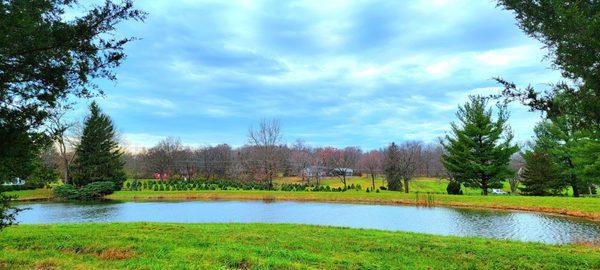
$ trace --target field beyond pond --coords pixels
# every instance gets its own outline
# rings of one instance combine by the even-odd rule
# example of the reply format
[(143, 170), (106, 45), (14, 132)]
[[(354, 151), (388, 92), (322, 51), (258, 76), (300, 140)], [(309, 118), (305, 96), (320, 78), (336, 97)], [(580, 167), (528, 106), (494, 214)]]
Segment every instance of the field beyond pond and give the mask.
[(107, 223), (109, 224), (23, 225), (7, 228), (0, 236), (0, 269), (120, 269), (125, 268), (148, 269), (263, 269), (267, 268), (286, 269), (490, 269), (600, 269), (600, 248), (583, 244), (566, 245), (562, 246), (476, 238), (466, 238), (409, 233), (300, 225), (278, 224), (176, 224), (154, 223)]
[[(127, 201), (178, 200), (278, 200), (311, 201), (345, 202), (350, 203), (395, 204), (410, 204), (467, 207), (533, 211), (574, 216), (595, 220), (600, 220), (600, 198), (596, 197), (545, 197), (496, 195), (482, 196), (479, 190), (467, 188), (463, 188), (465, 195), (447, 195), (445, 189), (448, 181), (431, 178), (419, 178), (411, 182), (409, 194), (384, 190), (366, 193), (366, 188), (371, 186), (370, 177), (354, 177), (348, 179), (348, 185), (361, 185), (362, 191), (351, 190), (343, 192), (276, 191), (256, 190), (205, 190), (161, 191), (145, 190), (137, 191), (118, 191), (106, 198)], [(52, 194), (50, 189), (39, 189), (13, 192), (7, 193), (18, 195), (20, 200), (50, 199)], [(321, 185), (327, 185), (333, 188), (337, 188), (343, 186), (338, 178), (322, 179)], [(278, 185), (285, 184), (300, 183), (300, 178), (283, 178), (276, 181)], [(376, 178), (376, 188), (384, 185), (382, 179)], [(509, 190), (507, 183), (503, 190)]]

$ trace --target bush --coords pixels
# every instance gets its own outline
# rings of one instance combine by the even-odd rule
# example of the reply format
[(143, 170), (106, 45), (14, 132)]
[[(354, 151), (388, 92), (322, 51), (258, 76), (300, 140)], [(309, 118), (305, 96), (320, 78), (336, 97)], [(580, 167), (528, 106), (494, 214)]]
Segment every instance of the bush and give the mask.
[(55, 198), (62, 199), (71, 200), (75, 200), (79, 199), (80, 195), (79, 191), (72, 185), (67, 184), (59, 186), (53, 188), (53, 194)]
[(100, 198), (106, 195), (112, 194), (117, 188), (114, 182), (108, 181), (102, 181), (100, 182), (93, 182), (79, 189), (78, 189), (73, 186), (68, 184), (55, 187), (53, 190), (54, 197), (59, 199), (74, 200), (91, 200), (95, 199)]
[(448, 194), (457, 195), (462, 195), (463, 193), (463, 191), (461, 189), (461, 184), (457, 181), (450, 181), (446, 189)]
[(384, 186), (380, 186), (380, 188), (378, 189), (382, 190), (386, 190), (388, 189)]

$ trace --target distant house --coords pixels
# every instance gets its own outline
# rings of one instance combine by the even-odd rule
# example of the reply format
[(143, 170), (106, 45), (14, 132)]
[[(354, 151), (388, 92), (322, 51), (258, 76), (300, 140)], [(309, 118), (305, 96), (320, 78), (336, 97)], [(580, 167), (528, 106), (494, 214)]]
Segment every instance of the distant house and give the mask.
[(18, 178), (15, 178), (11, 181), (6, 182), (6, 181), (1, 185), (5, 186), (10, 186), (19, 185), (23, 185), (25, 184), (25, 180), (21, 179), (17, 177)]
[(309, 166), (311, 167), (307, 167), (302, 170), (302, 174), (306, 177), (315, 177), (318, 175), (319, 177), (323, 177), (327, 176), (327, 168), (323, 166)]
[(354, 174), (353, 169), (349, 168), (336, 168), (331, 171), (332, 175), (339, 176), (343, 175), (348, 176), (353, 176)]

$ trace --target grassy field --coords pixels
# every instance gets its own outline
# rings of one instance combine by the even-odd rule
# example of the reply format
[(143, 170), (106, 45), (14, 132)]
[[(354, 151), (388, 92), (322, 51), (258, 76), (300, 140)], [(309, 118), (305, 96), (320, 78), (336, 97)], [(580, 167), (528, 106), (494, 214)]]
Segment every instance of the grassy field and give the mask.
[(476, 238), (465, 238), (409, 233), (300, 225), (276, 224), (192, 224), (135, 223), (110, 223), (112, 224), (22, 225), (8, 228), (0, 234), (0, 269), (120, 269), (124, 268), (147, 269), (350, 269), (567, 269), (600, 269), (600, 251), (598, 247), (580, 244), (562, 246)]

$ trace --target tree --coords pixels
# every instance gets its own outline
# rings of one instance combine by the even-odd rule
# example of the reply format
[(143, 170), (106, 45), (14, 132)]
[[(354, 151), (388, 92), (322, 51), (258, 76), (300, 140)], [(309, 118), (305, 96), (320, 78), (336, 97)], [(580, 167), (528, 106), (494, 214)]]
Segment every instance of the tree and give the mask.
[(549, 52), (546, 58), (552, 61), (552, 67), (560, 71), (565, 80), (554, 84), (546, 91), (539, 91), (530, 86), (519, 88), (513, 83), (501, 78), (495, 79), (505, 87), (501, 95), (507, 101), (517, 100), (535, 110), (543, 111), (547, 120), (555, 121), (562, 117), (567, 117), (574, 135), (578, 136), (582, 146), (572, 149), (574, 169), (579, 179), (586, 178), (589, 183), (600, 178), (600, 151), (596, 151), (600, 144), (600, 64), (600, 19), (597, 14), (600, 9), (600, 1), (557, 0), (535, 1), (507, 0), (499, 0), (498, 5), (507, 10), (514, 12), (519, 26), (525, 33), (541, 42)]
[(74, 137), (72, 133), (73, 129), (76, 125), (76, 122), (66, 120), (65, 116), (67, 112), (66, 108), (60, 108), (50, 114), (48, 120), (49, 120), (48, 127), (50, 133), (52, 137), (57, 144), (62, 164), (63, 174), (63, 182), (69, 185), (71, 164), (75, 156), (72, 150), (76, 144)]
[(7, 195), (0, 192), (0, 231), (6, 227), (10, 226), (15, 224), (16, 220), (16, 215), (21, 211), (25, 210), (25, 209), (13, 207), (10, 202), (17, 197), (14, 195)]
[(515, 173), (508, 167), (511, 155), (518, 151), (518, 146), (511, 144), (513, 136), (506, 123), (508, 119), (505, 106), (499, 106), (499, 111), (496, 120), (492, 119), (492, 110), (487, 108), (487, 99), (477, 96), (471, 96), (469, 101), (457, 111), (457, 117), (461, 124), (451, 123), (452, 135), (446, 135), (442, 143), (446, 152), (442, 156), (442, 161), (445, 167), (454, 178), (465, 186), (481, 188), (484, 195), (488, 195), (488, 188), (498, 188), (502, 187), (502, 181)]
[(544, 149), (552, 158), (559, 168), (562, 176), (572, 188), (574, 197), (579, 197), (582, 192), (590, 183), (591, 179), (582, 175), (582, 166), (577, 166), (576, 159), (578, 152), (578, 148), (582, 146), (581, 134), (576, 128), (571, 116), (564, 116), (558, 117), (553, 120), (545, 120), (538, 124), (535, 129), (536, 139), (536, 145)]
[(176, 160), (177, 152), (181, 151), (183, 147), (179, 138), (169, 137), (162, 140), (155, 146), (149, 149), (146, 154), (145, 159), (149, 169), (151, 170), (151, 173), (158, 173), (162, 181), (165, 174), (172, 175), (175, 170), (176, 166)]
[(382, 169), (384, 158), (382, 151), (376, 150), (372, 150), (362, 155), (360, 163), (362, 168), (366, 169), (371, 176), (372, 184), (372, 190), (375, 190), (375, 180), (376, 174), (382, 171)]
[(600, 8), (600, 1), (559, 0), (533, 1), (511, 0), (498, 0), (498, 6), (510, 11), (514, 12), (519, 26), (525, 33), (541, 42), (549, 52), (547, 56), (553, 63), (552, 67), (560, 70), (563, 77), (573, 83), (558, 82), (547, 92), (540, 92), (529, 86), (524, 89), (520, 89), (514, 84), (500, 78), (496, 79), (504, 86), (503, 96), (509, 100), (518, 100), (536, 110), (544, 111), (549, 118), (570, 114), (576, 119), (575, 125), (580, 128), (597, 130), (600, 126), (600, 64), (600, 25), (598, 15)]
[(122, 153), (116, 140), (116, 132), (112, 121), (109, 116), (103, 113), (96, 102), (92, 102), (90, 106), (90, 115), (86, 118), (80, 142), (75, 151), (76, 156), (73, 162), (73, 182), (76, 186), (80, 187), (92, 182), (107, 181), (114, 182), (116, 187), (120, 189), (126, 178), (124, 170), (124, 164), (121, 159)]
[(404, 187), (405, 193), (409, 193), (409, 183), (410, 179), (414, 176), (418, 168), (418, 162), (420, 158), (422, 151), (422, 145), (418, 142), (406, 142), (401, 144), (399, 150), (399, 155), (398, 164), (401, 176), (404, 182)]
[(0, 71), (0, 136), (0, 164), (22, 145), (16, 142), (27, 133), (38, 132), (38, 127), (43, 124), (52, 109), (71, 96), (89, 97), (102, 92), (92, 80), (100, 78), (114, 80), (115, 77), (111, 70), (120, 65), (125, 57), (123, 46), (133, 38), (114, 39), (115, 26), (119, 23), (128, 19), (143, 20), (146, 14), (135, 9), (131, 0), (125, 0), (119, 3), (106, 2), (100, 6), (94, 6), (82, 16), (67, 20), (65, 16), (65, 9), (75, 4), (76, 1), (48, 0), (34, 0), (30, 1), (0, 1)]
[(396, 144), (392, 142), (388, 147), (385, 152), (385, 158), (384, 171), (388, 186), (388, 190), (398, 191), (402, 189), (402, 178), (403, 180), (402, 170), (400, 167), (400, 149)]
[(332, 174), (339, 178), (343, 185), (344, 185), (344, 189), (347, 189), (347, 175), (350, 170), (356, 167), (361, 154), (361, 150), (356, 147), (347, 147), (343, 149), (339, 149), (331, 147), (324, 147), (321, 152), (324, 162)]
[(302, 178), (302, 182), (306, 181), (310, 185), (310, 177), (306, 177), (305, 170), (307, 170), (311, 164), (311, 151), (310, 147), (306, 145), (304, 141), (299, 139), (291, 146), (291, 162), (294, 167), (294, 169)]
[(562, 178), (559, 168), (550, 155), (546, 153), (539, 147), (534, 147), (533, 150), (526, 151), (523, 156), (526, 162), (521, 175), (522, 180), (521, 181), (524, 186), (521, 190), (523, 194), (540, 196), (547, 195), (554, 195), (559, 194), (565, 188), (565, 184)]
[(256, 150), (257, 158), (260, 162), (270, 188), (273, 188), (273, 179), (277, 172), (279, 149), (282, 140), (280, 124), (278, 120), (274, 119), (270, 121), (264, 120), (260, 122), (258, 129), (250, 128), (248, 134), (248, 141)]

